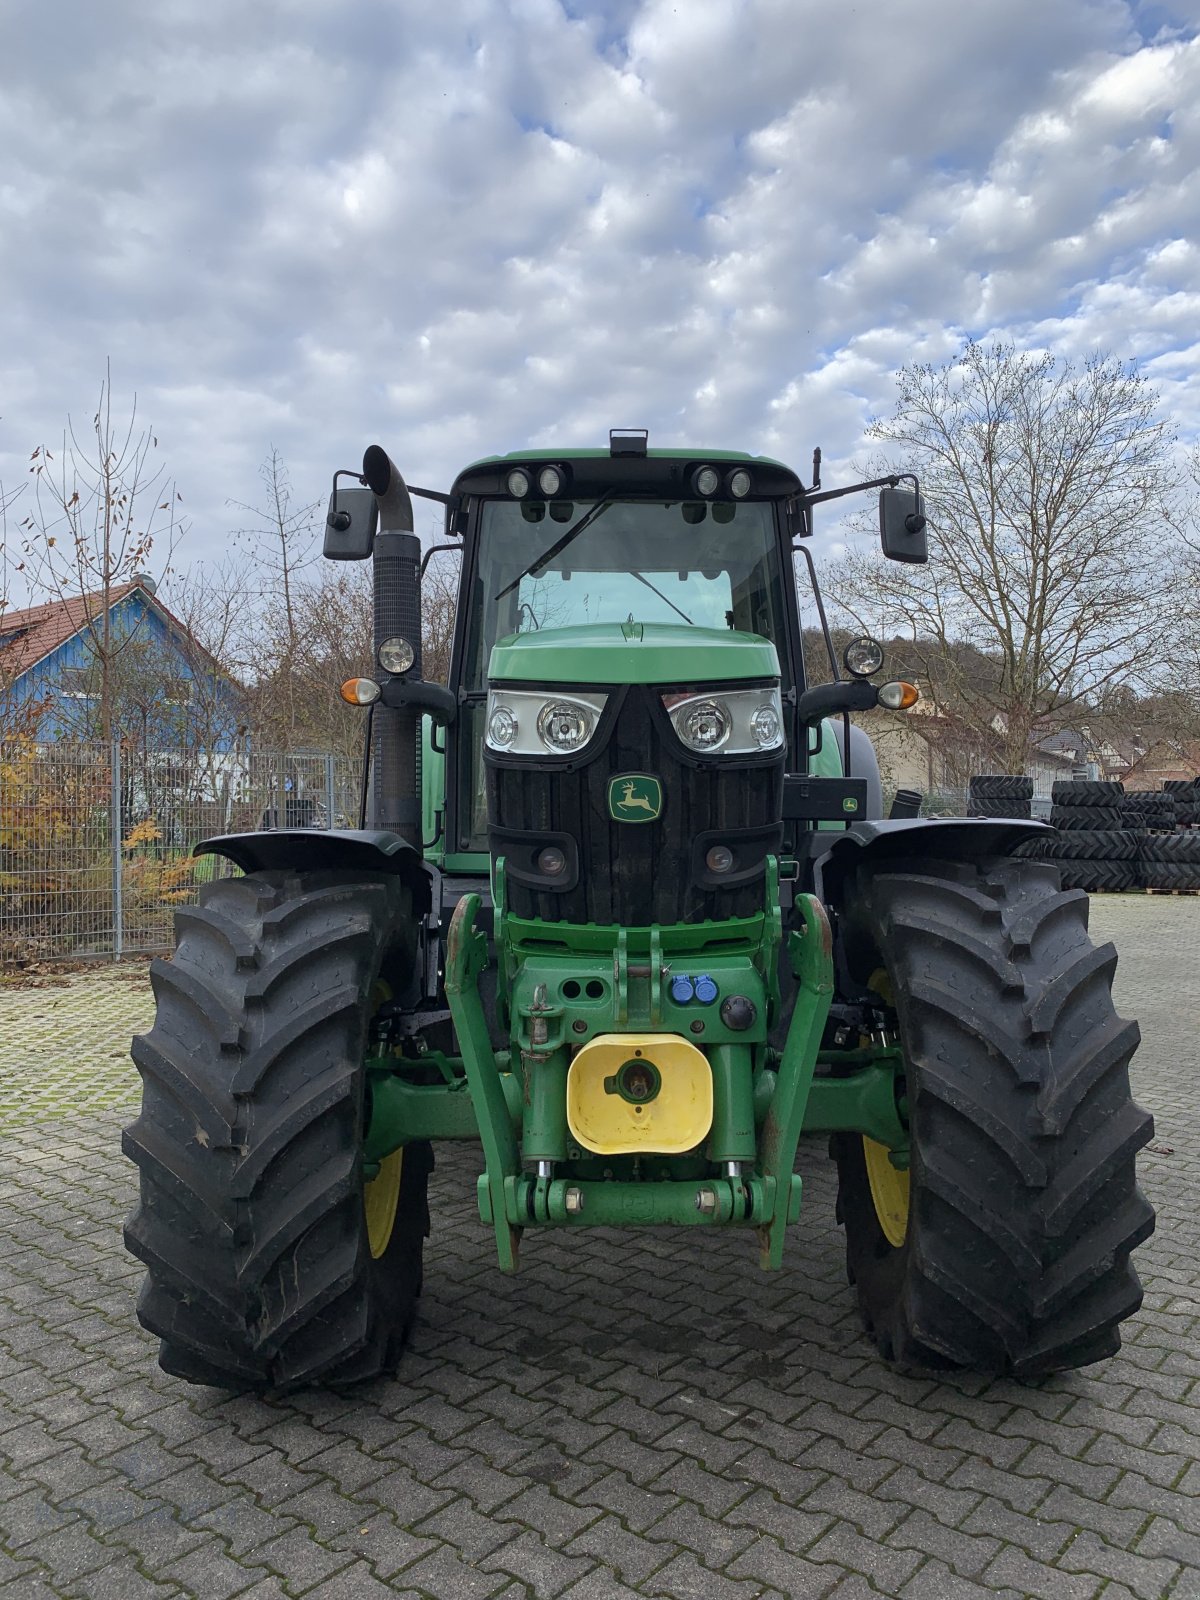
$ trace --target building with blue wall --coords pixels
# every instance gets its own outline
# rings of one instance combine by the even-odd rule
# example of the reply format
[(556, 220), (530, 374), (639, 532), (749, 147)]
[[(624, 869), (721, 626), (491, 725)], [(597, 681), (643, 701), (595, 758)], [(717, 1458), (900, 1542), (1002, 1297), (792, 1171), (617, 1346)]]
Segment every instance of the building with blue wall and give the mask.
[(244, 741), (247, 719), (244, 691), (157, 597), (153, 580), (137, 573), (130, 582), (110, 588), (106, 602), (100, 594), (73, 596), (24, 610), (0, 612), (0, 675), (12, 725), (36, 710), (36, 736), (40, 742), (100, 739), (102, 732), (103, 661), (108, 660), (108, 695), (113, 735), (128, 744), (161, 749), (231, 751)]

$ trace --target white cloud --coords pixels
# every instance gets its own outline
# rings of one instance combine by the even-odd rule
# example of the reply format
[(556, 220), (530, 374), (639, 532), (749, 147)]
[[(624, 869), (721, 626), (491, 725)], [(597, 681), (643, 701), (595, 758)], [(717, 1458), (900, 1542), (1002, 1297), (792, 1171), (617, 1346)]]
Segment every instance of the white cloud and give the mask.
[(234, 518), (225, 502), (256, 499), (258, 463), (276, 445), (303, 499), (322, 497), (331, 471), (380, 438), (417, 482), (443, 486), (470, 457), (536, 442), (601, 443), (610, 425), (648, 425), (655, 442), (730, 444), (806, 464), (813, 443), (824, 446), (827, 482), (865, 456), (864, 427), (889, 404), (892, 371), (910, 358), (942, 360), (964, 336), (997, 333), (1078, 356), (1100, 348), (1144, 363), (1188, 437), (1199, 436), (1200, 49), (1194, 3), (1144, 7), (1117, 0), (1015, 0), (1001, 8), (951, 0), (816, 0), (801, 10), (786, 0), (566, 0), (465, 0), (455, 7), (178, 0), (153, 8), (66, 3), (30, 14), (10, 53), (0, 97), (0, 475), (21, 479), (30, 448), (90, 409), (108, 355), (119, 395), (135, 390), (196, 520), (195, 550), (218, 551)]

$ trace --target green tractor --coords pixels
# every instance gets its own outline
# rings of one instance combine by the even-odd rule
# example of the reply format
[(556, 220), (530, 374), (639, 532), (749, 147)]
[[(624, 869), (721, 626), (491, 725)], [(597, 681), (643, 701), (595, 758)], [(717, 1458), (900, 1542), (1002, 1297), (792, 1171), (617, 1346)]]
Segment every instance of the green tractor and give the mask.
[(1111, 1005), (1115, 951), (1089, 941), (1087, 896), (1061, 890), (1055, 867), (1019, 854), (1041, 823), (982, 820), (883, 817), (877, 764), (852, 711), (911, 704), (911, 686), (879, 682), (883, 651), (861, 638), (837, 662), (826, 626), (830, 682), (806, 685), (794, 568), (819, 501), (878, 487), (883, 556), (927, 560), (919, 485), (901, 476), (825, 491), (773, 459), (649, 447), (643, 431), (619, 430), (606, 449), (524, 452), (475, 462), (439, 500), (462, 570), (449, 690), (421, 678), (421, 557), (409, 489), (383, 449), (368, 449), (361, 473), (335, 474), (325, 555), (373, 561), (377, 674), (342, 687), (366, 712), (362, 815), (359, 830), (282, 829), (210, 839), (196, 846), (237, 866), (178, 914), (175, 959), (153, 966), (157, 1019), (132, 1050), (143, 1081), (142, 1111), (123, 1138), (141, 1181), (125, 1241), (148, 1269), (137, 1310), (169, 1373), (223, 1388), (275, 1389), (369, 1378), (394, 1369), (417, 1311), (434, 1140), (478, 1140), (483, 1152), (476, 1197), (503, 1271), (516, 1270), (522, 1237), (540, 1230), (669, 1225), (750, 1232), (766, 1270), (782, 1267), (787, 1228), (801, 1219), (800, 1134), (828, 1134), (849, 1267), (867, 1334), (897, 1367), (1034, 1376), (1107, 1357), (1142, 1295), (1129, 1255), (1154, 1225), (1134, 1172), (1152, 1120), (1131, 1101), (1128, 1067), (1139, 1033)]

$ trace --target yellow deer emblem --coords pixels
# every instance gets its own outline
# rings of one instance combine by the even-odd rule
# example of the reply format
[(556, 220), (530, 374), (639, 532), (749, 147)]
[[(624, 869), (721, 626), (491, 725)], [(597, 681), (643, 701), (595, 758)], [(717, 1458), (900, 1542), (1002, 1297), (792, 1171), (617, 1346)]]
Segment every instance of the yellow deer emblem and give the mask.
[(615, 821), (650, 821), (658, 818), (662, 810), (662, 791), (660, 781), (653, 776), (636, 774), (612, 779), (609, 788), (609, 813)]
[(623, 785), (623, 794), (617, 802), (623, 810), (635, 809), (644, 810), (652, 816), (657, 814), (657, 809), (646, 794), (635, 794), (636, 783), (632, 780), (626, 780)]

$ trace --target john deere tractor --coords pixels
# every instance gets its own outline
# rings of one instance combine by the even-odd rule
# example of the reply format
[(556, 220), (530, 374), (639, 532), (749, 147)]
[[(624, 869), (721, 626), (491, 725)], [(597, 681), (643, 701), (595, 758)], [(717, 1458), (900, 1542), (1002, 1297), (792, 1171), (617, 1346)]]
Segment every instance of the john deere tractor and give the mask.
[(543, 1230), (624, 1229), (663, 1225), (745, 1233), (768, 1271), (784, 1267), (787, 1230), (802, 1219), (801, 1133), (829, 1135), (849, 1269), (868, 1336), (899, 1367), (1034, 1376), (1107, 1357), (1142, 1295), (1129, 1253), (1153, 1228), (1134, 1170), (1152, 1120), (1131, 1101), (1128, 1068), (1139, 1030), (1113, 1012), (1114, 949), (1089, 942), (1087, 896), (1061, 890), (1054, 866), (1018, 853), (1041, 823), (920, 819), (911, 798), (885, 819), (875, 756), (851, 712), (911, 705), (915, 688), (882, 678), (883, 652), (872, 638), (854, 640), (839, 663), (824, 627), (829, 681), (806, 683), (795, 573), (819, 502), (878, 488), (883, 558), (925, 562), (928, 538), (918, 485), (905, 475), (828, 490), (774, 460), (729, 452), (648, 448), (644, 432), (620, 430), (605, 449), (523, 452), (474, 462), (446, 493), (411, 490), (444, 506), (446, 543), (462, 553), (450, 687), (424, 682), (421, 664), (421, 554), (408, 487), (382, 448), (333, 480), (325, 555), (373, 561), (376, 665), (341, 691), (365, 716), (363, 812), (358, 830), (278, 829), (206, 840), (195, 848), (233, 864), (178, 915), (175, 959), (155, 964), (156, 1022), (132, 1047), (145, 1086), (141, 1114), (124, 1135), (141, 1187), (125, 1239), (148, 1269), (138, 1308), (169, 1372), (206, 1385), (264, 1389), (368, 1378), (393, 1369), (415, 1318), (435, 1140), (476, 1140), (482, 1152), (475, 1199), (506, 1273)]

